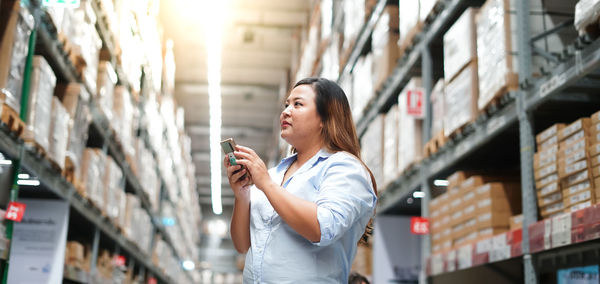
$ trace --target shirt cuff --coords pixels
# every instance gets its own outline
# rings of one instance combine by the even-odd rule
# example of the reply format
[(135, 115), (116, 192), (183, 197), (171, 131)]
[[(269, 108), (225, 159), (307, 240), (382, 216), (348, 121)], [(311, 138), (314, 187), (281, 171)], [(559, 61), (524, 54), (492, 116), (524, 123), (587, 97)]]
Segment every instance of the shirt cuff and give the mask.
[(333, 216), (331, 211), (326, 208), (321, 207), (323, 206), (317, 206), (317, 218), (319, 223), (321, 236), (320, 241), (312, 244), (319, 246), (326, 246), (330, 245), (333, 241), (334, 236), (333, 227)]

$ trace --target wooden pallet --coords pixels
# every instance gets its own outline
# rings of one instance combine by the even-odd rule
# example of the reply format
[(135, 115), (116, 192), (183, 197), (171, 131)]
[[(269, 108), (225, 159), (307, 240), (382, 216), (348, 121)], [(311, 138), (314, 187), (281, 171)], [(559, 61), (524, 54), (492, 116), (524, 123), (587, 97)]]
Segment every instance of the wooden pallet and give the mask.
[(441, 131), (437, 133), (437, 134), (433, 136), (431, 140), (426, 143), (424, 149), (424, 153), (425, 157), (428, 157), (438, 152), (441, 147), (447, 142), (447, 137), (445, 136), (443, 131)]
[(424, 23), (423, 22), (419, 22), (405, 35), (407, 36), (399, 35), (402, 37), (401, 42), (399, 46), (399, 53), (398, 51), (399, 58), (403, 58), (405, 54), (409, 52), (414, 46), (416, 43), (416, 39), (418, 34), (420, 34), (423, 29), (424, 25)]
[(25, 139), (24, 143), (33, 151), (36, 157), (40, 158), (47, 159), (48, 156), (47, 155), (46, 149), (34, 140), (32, 139)]
[(71, 40), (63, 34), (59, 32), (57, 36), (58, 40), (61, 44), (63, 50), (65, 54), (72, 63), (76, 70), (77, 75), (81, 77), (87, 65), (85, 60), (82, 55), (81, 48), (80, 46), (73, 44)]
[(0, 119), (3, 123), (7, 125), (8, 129), (18, 137), (22, 137), (25, 131), (25, 124), (20, 118), (19, 114), (8, 105), (6, 103), (2, 103), (0, 114)]

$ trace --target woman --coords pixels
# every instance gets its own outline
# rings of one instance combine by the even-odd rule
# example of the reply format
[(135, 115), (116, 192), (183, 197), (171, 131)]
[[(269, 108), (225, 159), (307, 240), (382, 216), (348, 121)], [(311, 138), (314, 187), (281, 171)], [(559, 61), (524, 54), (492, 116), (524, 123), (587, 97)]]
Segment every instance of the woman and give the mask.
[(243, 283), (346, 283), (356, 251), (356, 246), (373, 214), (376, 203), (376, 183), (370, 171), (360, 159), (360, 149), (348, 102), (342, 89), (336, 84), (326, 79), (308, 78), (297, 83), (286, 100), (285, 107), (280, 116), (281, 137), (293, 147), (294, 155), (283, 159), (279, 165), (269, 170), (253, 150), (242, 146), (237, 146), (236, 155), (238, 166), (231, 166), (225, 158), (228, 178), (235, 197), (231, 226), (231, 234), (234, 245), (241, 254), (247, 252)]

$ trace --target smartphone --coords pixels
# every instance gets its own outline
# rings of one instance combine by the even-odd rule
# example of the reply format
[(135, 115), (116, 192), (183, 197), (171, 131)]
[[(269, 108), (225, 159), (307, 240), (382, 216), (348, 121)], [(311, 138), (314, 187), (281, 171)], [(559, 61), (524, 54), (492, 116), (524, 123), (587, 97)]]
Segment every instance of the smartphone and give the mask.
[(231, 165), (237, 165), (235, 156), (234, 155), (235, 147), (236, 145), (232, 137), (219, 142), (224, 152), (228, 157), (229, 161)]

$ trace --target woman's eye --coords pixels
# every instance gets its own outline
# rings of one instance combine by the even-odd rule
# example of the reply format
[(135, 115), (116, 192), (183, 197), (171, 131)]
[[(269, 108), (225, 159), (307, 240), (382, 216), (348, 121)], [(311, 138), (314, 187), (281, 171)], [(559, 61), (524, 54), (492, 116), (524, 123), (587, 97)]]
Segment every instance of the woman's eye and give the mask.
[(284, 108), (287, 108), (289, 105), (290, 104), (284, 104)]
[(299, 102), (296, 102), (295, 105), (296, 106), (300, 106), (303, 105)]

